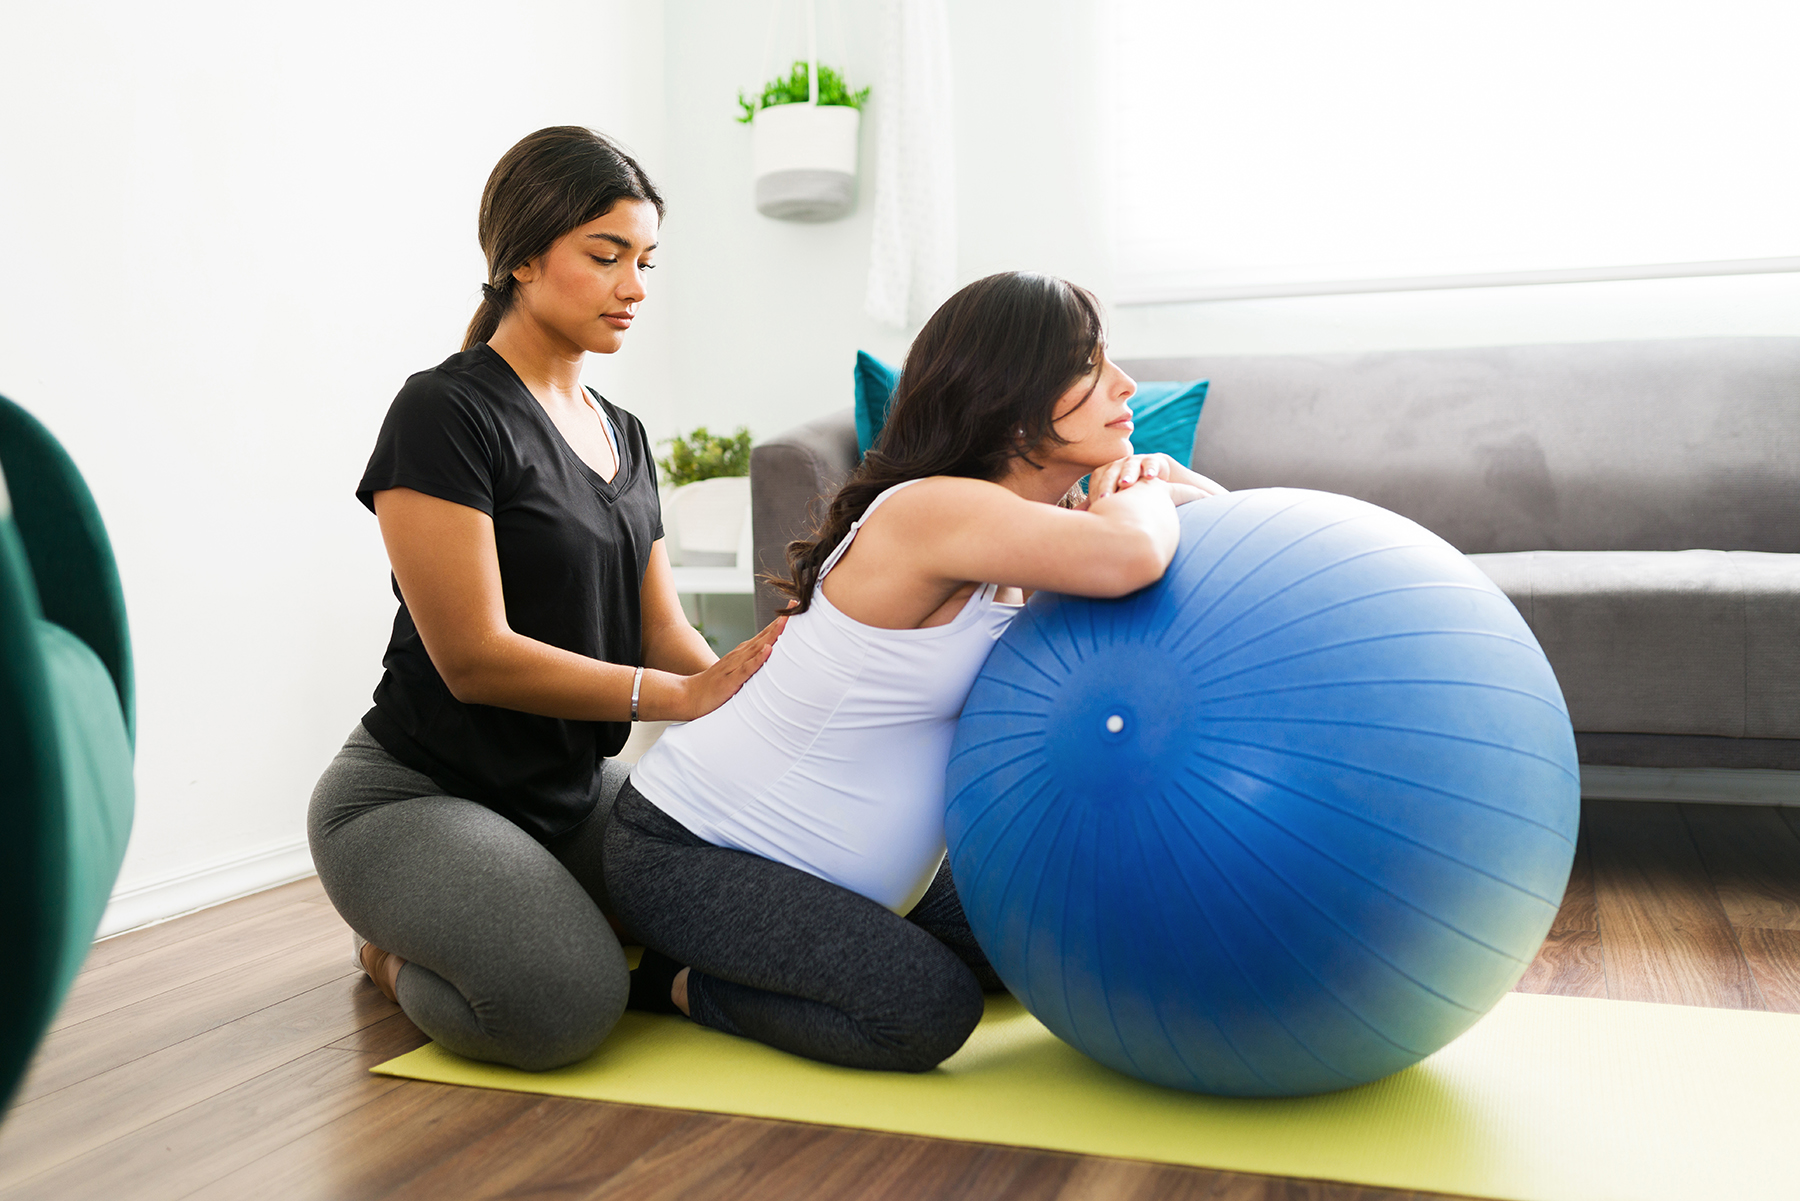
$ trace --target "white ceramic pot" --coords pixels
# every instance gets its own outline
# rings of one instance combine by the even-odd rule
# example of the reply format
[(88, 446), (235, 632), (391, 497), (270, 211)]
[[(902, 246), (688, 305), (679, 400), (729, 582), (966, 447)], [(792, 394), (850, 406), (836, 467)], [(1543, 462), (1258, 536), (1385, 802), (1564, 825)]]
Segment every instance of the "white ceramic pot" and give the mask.
[(778, 219), (818, 222), (833, 220), (849, 213), (854, 205), (860, 113), (845, 105), (818, 105), (794, 103), (760, 109), (751, 129), (757, 211)]
[(684, 566), (739, 566), (739, 553), (750, 531), (750, 482), (747, 476), (708, 479), (670, 490), (664, 500), (665, 537), (671, 544), (671, 561)]

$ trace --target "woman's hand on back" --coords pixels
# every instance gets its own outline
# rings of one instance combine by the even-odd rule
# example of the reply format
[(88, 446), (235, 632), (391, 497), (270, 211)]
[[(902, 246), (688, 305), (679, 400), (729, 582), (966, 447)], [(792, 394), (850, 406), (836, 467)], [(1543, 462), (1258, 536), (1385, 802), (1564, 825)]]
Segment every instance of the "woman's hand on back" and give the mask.
[[(616, 722), (630, 719), (634, 667), (598, 660), (518, 634), (507, 621), (492, 520), (485, 512), (404, 488), (376, 492), (374, 501), (390, 563), (408, 611), (433, 664), (453, 697), (462, 703), (490, 705), (555, 718)], [(638, 693), (640, 720), (689, 720), (719, 707), (765, 662), (785, 620), (780, 618), (756, 636), (709, 666), (699, 654), (664, 656), (675, 671), (647, 665)], [(672, 596), (665, 560), (660, 570)]]
[(688, 721), (701, 717), (724, 705), (768, 659), (788, 619), (781, 615), (750, 639), (740, 644), (705, 669), (692, 675), (678, 676), (662, 672), (646, 673), (639, 711), (648, 719)]
[(1094, 471), (1089, 479), (1088, 498), (1082, 507), (1086, 508), (1109, 495), (1126, 490), (1141, 482), (1159, 480), (1169, 485), (1170, 498), (1178, 505), (1228, 492), (1221, 485), (1185, 467), (1166, 453), (1128, 455)]

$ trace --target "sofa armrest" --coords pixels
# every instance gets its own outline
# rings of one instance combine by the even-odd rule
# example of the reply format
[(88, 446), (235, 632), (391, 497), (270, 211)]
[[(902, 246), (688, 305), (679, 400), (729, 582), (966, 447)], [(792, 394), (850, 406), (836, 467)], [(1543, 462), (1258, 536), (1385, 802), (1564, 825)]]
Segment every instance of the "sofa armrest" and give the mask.
[(753, 447), (751, 454), (752, 529), (754, 552), (756, 627), (772, 620), (785, 599), (761, 579), (764, 572), (785, 572), (788, 543), (807, 535), (822, 515), (822, 506), (859, 462), (853, 411), (847, 408), (793, 428)]

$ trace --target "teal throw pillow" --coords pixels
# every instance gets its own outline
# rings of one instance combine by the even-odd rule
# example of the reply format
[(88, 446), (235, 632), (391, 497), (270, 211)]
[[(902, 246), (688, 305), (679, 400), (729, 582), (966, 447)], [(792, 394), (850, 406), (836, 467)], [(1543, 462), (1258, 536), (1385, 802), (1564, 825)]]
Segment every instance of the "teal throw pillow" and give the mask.
[(1190, 467), (1197, 425), (1208, 390), (1209, 380), (1189, 382), (1140, 382), (1136, 393), (1129, 402), (1133, 415), (1134, 430), (1131, 439), (1134, 451), (1140, 454), (1165, 453), (1185, 467)]
[[(1198, 420), (1208, 391), (1208, 380), (1188, 382), (1139, 382), (1137, 392), (1129, 401), (1135, 428), (1131, 439), (1136, 453), (1165, 453), (1189, 468)], [(855, 371), (855, 417), (859, 454), (866, 454), (884, 426), (890, 400), (899, 379), (899, 372), (866, 352), (858, 350)]]
[(868, 353), (858, 350), (855, 369), (855, 420), (859, 456), (865, 454), (874, 443), (885, 423), (890, 400), (899, 380), (899, 372)]

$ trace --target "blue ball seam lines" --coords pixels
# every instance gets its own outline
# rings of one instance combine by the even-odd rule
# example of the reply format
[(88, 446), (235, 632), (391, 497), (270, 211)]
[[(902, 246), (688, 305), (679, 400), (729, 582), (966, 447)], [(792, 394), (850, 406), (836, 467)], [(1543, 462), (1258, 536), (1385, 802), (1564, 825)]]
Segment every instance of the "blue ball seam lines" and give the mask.
[[(1448, 790), (1439, 786), (1363, 766), (1292, 749), (1210, 735), (1213, 741), (1230, 745), (1242, 746), (1315, 762), (1330, 767), (1402, 784), (1480, 808), (1546, 831), (1566, 845), (1574, 846), (1573, 840), (1553, 827), (1522, 814)], [(1243, 770), (1227, 763), (1235, 771)]]
[[(1073, 670), (1058, 651), (1053, 641), (1046, 636), (1042, 626), (1042, 620), (1032, 610), (1027, 609), (1011, 628), (1020, 628), (1034, 638), (1038, 647), (1053, 658), (1066, 677)], [(1054, 683), (1062, 682), (1022, 653), (1007, 640), (1003, 639), (997, 645), (1004, 646), (1020, 660)], [(1071, 637), (1070, 644), (1075, 645)]]
[[(1287, 873), (1279, 872), (1236, 833), (1214, 819), (1216, 825), (1280, 884), (1349, 940), (1411, 984), (1451, 1006), (1479, 1018), (1486, 1010), (1471, 1008), (1412, 975), (1364, 940), (1340, 921), (1322, 904), (1302, 889)], [(1521, 965), (1523, 961), (1483, 942), (1426, 912), (1380, 885), (1374, 887), (1400, 903), (1472, 943)], [(1208, 781), (1218, 791), (1280, 833), (1287, 833), (1241, 798)], [(1311, 844), (1288, 833), (1289, 838), (1349, 872), (1349, 867)], [(1351, 871), (1358, 878), (1373, 885), (1364, 875)]]
[[(1012, 812), (1003, 828), (993, 840), (973, 874), (979, 876), (985, 873), (988, 863), (1021, 817), (1030, 811), (1032, 802), (1037, 801), (1054, 782), (1047, 777), (1037, 790)], [(1028, 845), (1037, 838), (1050, 814), (1050, 808), (1046, 805), (1037, 815), (1036, 823), (1024, 840)], [(1004, 909), (1005, 898), (1009, 895), (1019, 869), (1019, 860), (1015, 858), (1000, 894), (1000, 908)], [(987, 806), (963, 833), (964, 839), (991, 814), (998, 811), (998, 806)]]
[[(1242, 1051), (1224, 1026), (1208, 1017), (1207, 1022), (1218, 1033), (1221, 1040), (1245, 1070), (1266, 1088), (1275, 1089), (1275, 1083), (1268, 1079)], [(1180, 1041), (1170, 1036), (1158, 1007), (1151, 1003), (1152, 1012), (1156, 1014), (1159, 1029), (1168, 1045), (1172, 1047), (1191, 1077), (1199, 1080), (1202, 1076), (1182, 1053)], [(1194, 901), (1194, 907), (1211, 932), (1216, 943), (1231, 954), (1210, 915), (1199, 903), (1191, 883), (1183, 877), (1183, 886)], [(1196, 995), (1203, 993), (1205, 985), (1196, 977), (1194, 969), (1187, 956), (1178, 954), (1174, 957), (1190, 991)], [(1161, 906), (1151, 906), (1150, 910), (1161, 927), (1165, 946), (1179, 946), (1174, 929), (1169, 923), (1166, 909)], [(1133, 839), (1145, 879), (1154, 878), (1144, 840), (1134, 821), (1134, 832), (1139, 836)], [(1296, 1039), (1299, 1044), (1323, 1067), (1337, 1075), (1336, 1069), (1326, 1064)], [(1155, 825), (1155, 819), (1142, 809), (1133, 814), (1134, 818), (1145, 818)], [(1244, 975), (1240, 967), (1239, 974), (1260, 998), (1263, 994)], [(1183, 869), (1177, 863), (1177, 874), (1183, 874)], [(1292, 1032), (1282, 1028), (1293, 1038)], [(1109, 995), (1108, 1000), (1110, 1010), (1111, 1000)]]
[[(1207, 688), (1242, 675), (1347, 648), (1400, 639), (1430, 637), (1482, 637), (1523, 647), (1534, 653), (1541, 653), (1541, 649), (1514, 636), (1492, 631), (1454, 628), (1396, 631), (1307, 648), (1197, 681), (1194, 688)], [(1247, 641), (1194, 668), (1195, 672), (1244, 647)], [(1550, 698), (1539, 696), (1546, 701)]]
[[(1096, 844), (1086, 856), (1092, 875), (1092, 879), (1088, 894), (1093, 916), (1097, 953), (1102, 959), (1101, 976), (1107, 977), (1104, 961), (1108, 940), (1101, 937), (1100, 870), (1100, 856)], [(1141, 1079), (1146, 1074), (1123, 1031), (1119, 1029), (1116, 1014), (1110, 1002), (1104, 1006), (1107, 1019), (1115, 1040)], [(1067, 994), (1068, 972), (1061, 974), (1064, 985), (1065, 1009), (1070, 1009)], [(1061, 945), (1067, 946), (1067, 915), (1069, 906), (1065, 906), (1064, 933)], [(1091, 810), (1084, 813), (1082, 826), (1084, 830), (1094, 816)], [(1096, 831), (1095, 844), (1099, 840)], [(1160, 1014), (1157, 1023), (1161, 1027)]]
[[(1066, 807), (1058, 822), (1045, 854), (1046, 862), (1052, 857), (1062, 842), (1070, 822), (1078, 813), (1077, 807)], [(1040, 870), (1027, 912), (1034, 914), (1040, 913), (1043, 889), (1052, 873)], [(1033, 979), (1032, 958), (1036, 943), (1028, 938), (1025, 944), (1022, 969), (1025, 977), (1025, 987), (1028, 992), (1034, 991), (1031, 987)], [(1068, 995), (1068, 973), (1060, 971), (1056, 973), (1064, 1015), (1072, 1018), (1073, 1014)], [(1058, 945), (1066, 945), (1068, 905), (1066, 897), (1061, 911), (1062, 925)], [(1001, 909), (1005, 910), (1003, 894)]]
[[(1219, 872), (1219, 879), (1236, 894), (1249, 912), (1300, 969), (1327, 996), (1383, 1041), (1407, 1054), (1421, 1057), (1430, 1053), (1406, 1046), (1388, 1035), (1330, 988), (1248, 901), (1227, 873)], [(1231, 831), (1207, 813), (1216, 828), (1259, 864), (1277, 884), (1287, 887), (1290, 892), (1373, 957), (1416, 986), (1458, 1008), (1468, 1011), (1467, 1007), (1439, 994), (1397, 967), (1334, 919), (1247, 846)], [(1175, 812), (1174, 817), (1202, 854), (1206, 853), (1199, 837), (1188, 824), (1186, 812)], [(1222, 795), (1249, 809), (1253, 808), (1215, 782), (1203, 781)], [(1217, 865), (1208, 854), (1208, 860), (1218, 872)]]
[(1213, 715), (1208, 718), (1208, 722), (1247, 722), (1261, 724), (1292, 724), (1338, 726), (1410, 734), (1459, 742), (1500, 750), (1519, 757), (1536, 760), (1552, 767), (1578, 784), (1580, 775), (1548, 756), (1502, 743), (1474, 737), (1469, 735), (1425, 728), (1335, 718), (1256, 714), (1252, 715)]
[[(1192, 647), (1197, 652), (1235, 624), (1277, 600), (1290, 591), (1350, 563), (1395, 551), (1416, 549), (1419, 543), (1407, 542), (1362, 550), (1322, 566), (1290, 581), (1238, 612), (1220, 625), (1205, 628), (1203, 638)], [(1410, 584), (1356, 596), (1282, 623), (1240, 643), (1232, 643), (1226, 652), (1276, 634), (1282, 630), (1325, 612), (1386, 594), (1420, 588), (1465, 588), (1481, 592), (1487, 591), (1472, 585), (1432, 581)], [(1180, 646), (1189, 633), (1202, 627), (1204, 618), (1242, 584), (1247, 582), (1265, 567), (1275, 562), (1285, 553), (1309, 538), (1355, 519), (1346, 519), (1306, 536), (1259, 563), (1255, 568), (1241, 576), (1203, 613), (1181, 628), (1173, 643), (1157, 642), (1172, 651)]]
[[(1012, 640), (1003, 636), (995, 645), (995, 651), (1003, 649), (1022, 664), (1029, 667), (1053, 685), (1060, 686), (1073, 670), (1055, 651), (1041, 629), (1041, 622), (1033, 620), (1033, 615), (1029, 610), (1011, 625), (1007, 632), (1022, 630), (1035, 638), (1039, 646), (1057, 660), (1058, 665), (1064, 673), (1062, 677), (1055, 676), (1025, 655), (1021, 649), (1013, 644)], [(1009, 685), (1050, 702), (1054, 699), (1032, 691), (1011, 681), (1002, 681)]]
[[(965, 789), (970, 785), (987, 779), (998, 772), (1028, 757), (1030, 752), (1025, 752), (992, 766), (963, 785)], [(1028, 731), (1021, 733), (1004, 735), (990, 740), (984, 746), (1003, 741), (1018, 741), (1028, 739), (1040, 739), (1044, 736), (1038, 731)], [(970, 746), (950, 759), (951, 764), (964, 755), (983, 749), (983, 746)]]
[[(1222, 951), (1241, 979), (1261, 1002), (1265, 1013), (1302, 1049), (1322, 1067), (1352, 1084), (1361, 1082), (1330, 1062), (1291, 1027), (1233, 950), (1187, 875), (1187, 869), (1180, 859), (1175, 859), (1176, 871), (1194, 907), (1212, 931)], [(1240, 903), (1300, 970), (1312, 978), (1326, 998), (1381, 1040), (1408, 1054), (1413, 1053), (1391, 1040), (1322, 985), (1288, 945), (1269, 927), (1208, 851), (1203, 840), (1189, 827), (1180, 813), (1168, 809), (1166, 813), (1205, 860), (1216, 878), (1224, 882)], [(1170, 841), (1169, 832), (1160, 820), (1164, 812), (1152, 809), (1151, 815), (1166, 844)]]
[[(1341, 526), (1368, 519), (1369, 514), (1357, 513), (1334, 521), (1309, 531), (1293, 541), (1282, 546), (1266, 558), (1259, 560), (1247, 571), (1233, 580), (1230, 585), (1210, 602), (1205, 610), (1194, 616), (1185, 628), (1190, 629), (1200, 626), (1211, 613), (1256, 576), (1307, 542)], [(1182, 610), (1191, 602), (1201, 586), (1249, 537), (1271, 521), (1308, 502), (1303, 501), (1278, 512), (1256, 526), (1215, 561), (1214, 565), (1177, 608)], [(1333, 562), (1278, 589), (1276, 595), (1294, 585), (1338, 566)], [(1359, 559), (1372, 551), (1361, 551), (1350, 557)], [(1394, 549), (1384, 547), (1376, 550)]]
[(1554, 704), (1541, 695), (1526, 690), (1488, 682), (1430, 678), (1383, 677), (1377, 681), (1358, 679), (1338, 681), (1316, 681), (1230, 694), (1219, 697), (1209, 697), (1195, 703), (1208, 704), (1295, 692), (1307, 692), (1349, 687), (1358, 688), (1367, 687), (1370, 683), (1439, 686), (1477, 689), (1513, 694), (1541, 703), (1566, 720), (1566, 712), (1562, 706)]
[[(1310, 498), (1303, 497), (1268, 515), (1247, 530), (1230, 546), (1216, 556), (1211, 564), (1185, 596), (1172, 606), (1178, 611), (1185, 610), (1218, 569), (1226, 562), (1235, 551), (1270, 522), (1310, 502)], [(1195, 542), (1191, 551), (1183, 547), (1165, 575), (1178, 571), (1181, 562), (1197, 553), (1208, 537), (1223, 525), (1223, 517), (1207, 528)], [(1235, 589), (1235, 584), (1218, 597), (1206, 611), (1196, 616), (1190, 624), (1197, 624)], [(1345, 518), (1336, 525), (1356, 518)], [(1240, 506), (1233, 504), (1229, 508), (1233, 510)]]
[[(1188, 768), (1188, 772), (1235, 802), (1278, 833), (1282, 834), (1403, 906), (1461, 938), (1523, 967), (1528, 962), (1465, 931), (1397, 894), (1389, 887), (1359, 871), (1315, 844), (1292, 833), (1235, 794), (1228, 792), (1216, 782)], [(1555, 910), (1556, 906), (1534, 893), (1512, 882), (1352, 813), (1343, 810), (1311, 794), (1263, 775), (1202, 754), (1209, 761), (1303, 799), (1414, 846), (1425, 852), (1478, 874)], [(1441, 998), (1461, 1009), (1466, 1007), (1446, 996)], [(1415, 980), (1425, 991), (1435, 991)]]
[[(1336, 611), (1366, 602), (1404, 593), (1423, 591), (1465, 591), (1486, 597), (1493, 596), (1488, 590), (1474, 585), (1443, 582), (1418, 582), (1368, 592), (1323, 606), (1276, 625), (1257, 635), (1229, 645), (1203, 662), (1195, 665), (1194, 670), (1199, 671), (1255, 643), (1282, 633), (1292, 627)], [(1192, 646), (1193, 651), (1198, 654), (1211, 640), (1211, 634)], [(1502, 595), (1497, 598), (1516, 616), (1516, 611)], [(1172, 652), (1180, 649), (1180, 639), (1166, 648)], [(1486, 631), (1494, 637), (1507, 637), (1493, 631)], [(1440, 631), (1411, 631), (1422, 633), (1432, 633)], [(1515, 638), (1521, 645), (1531, 645)], [(1254, 610), (1246, 609), (1245, 614)]]

